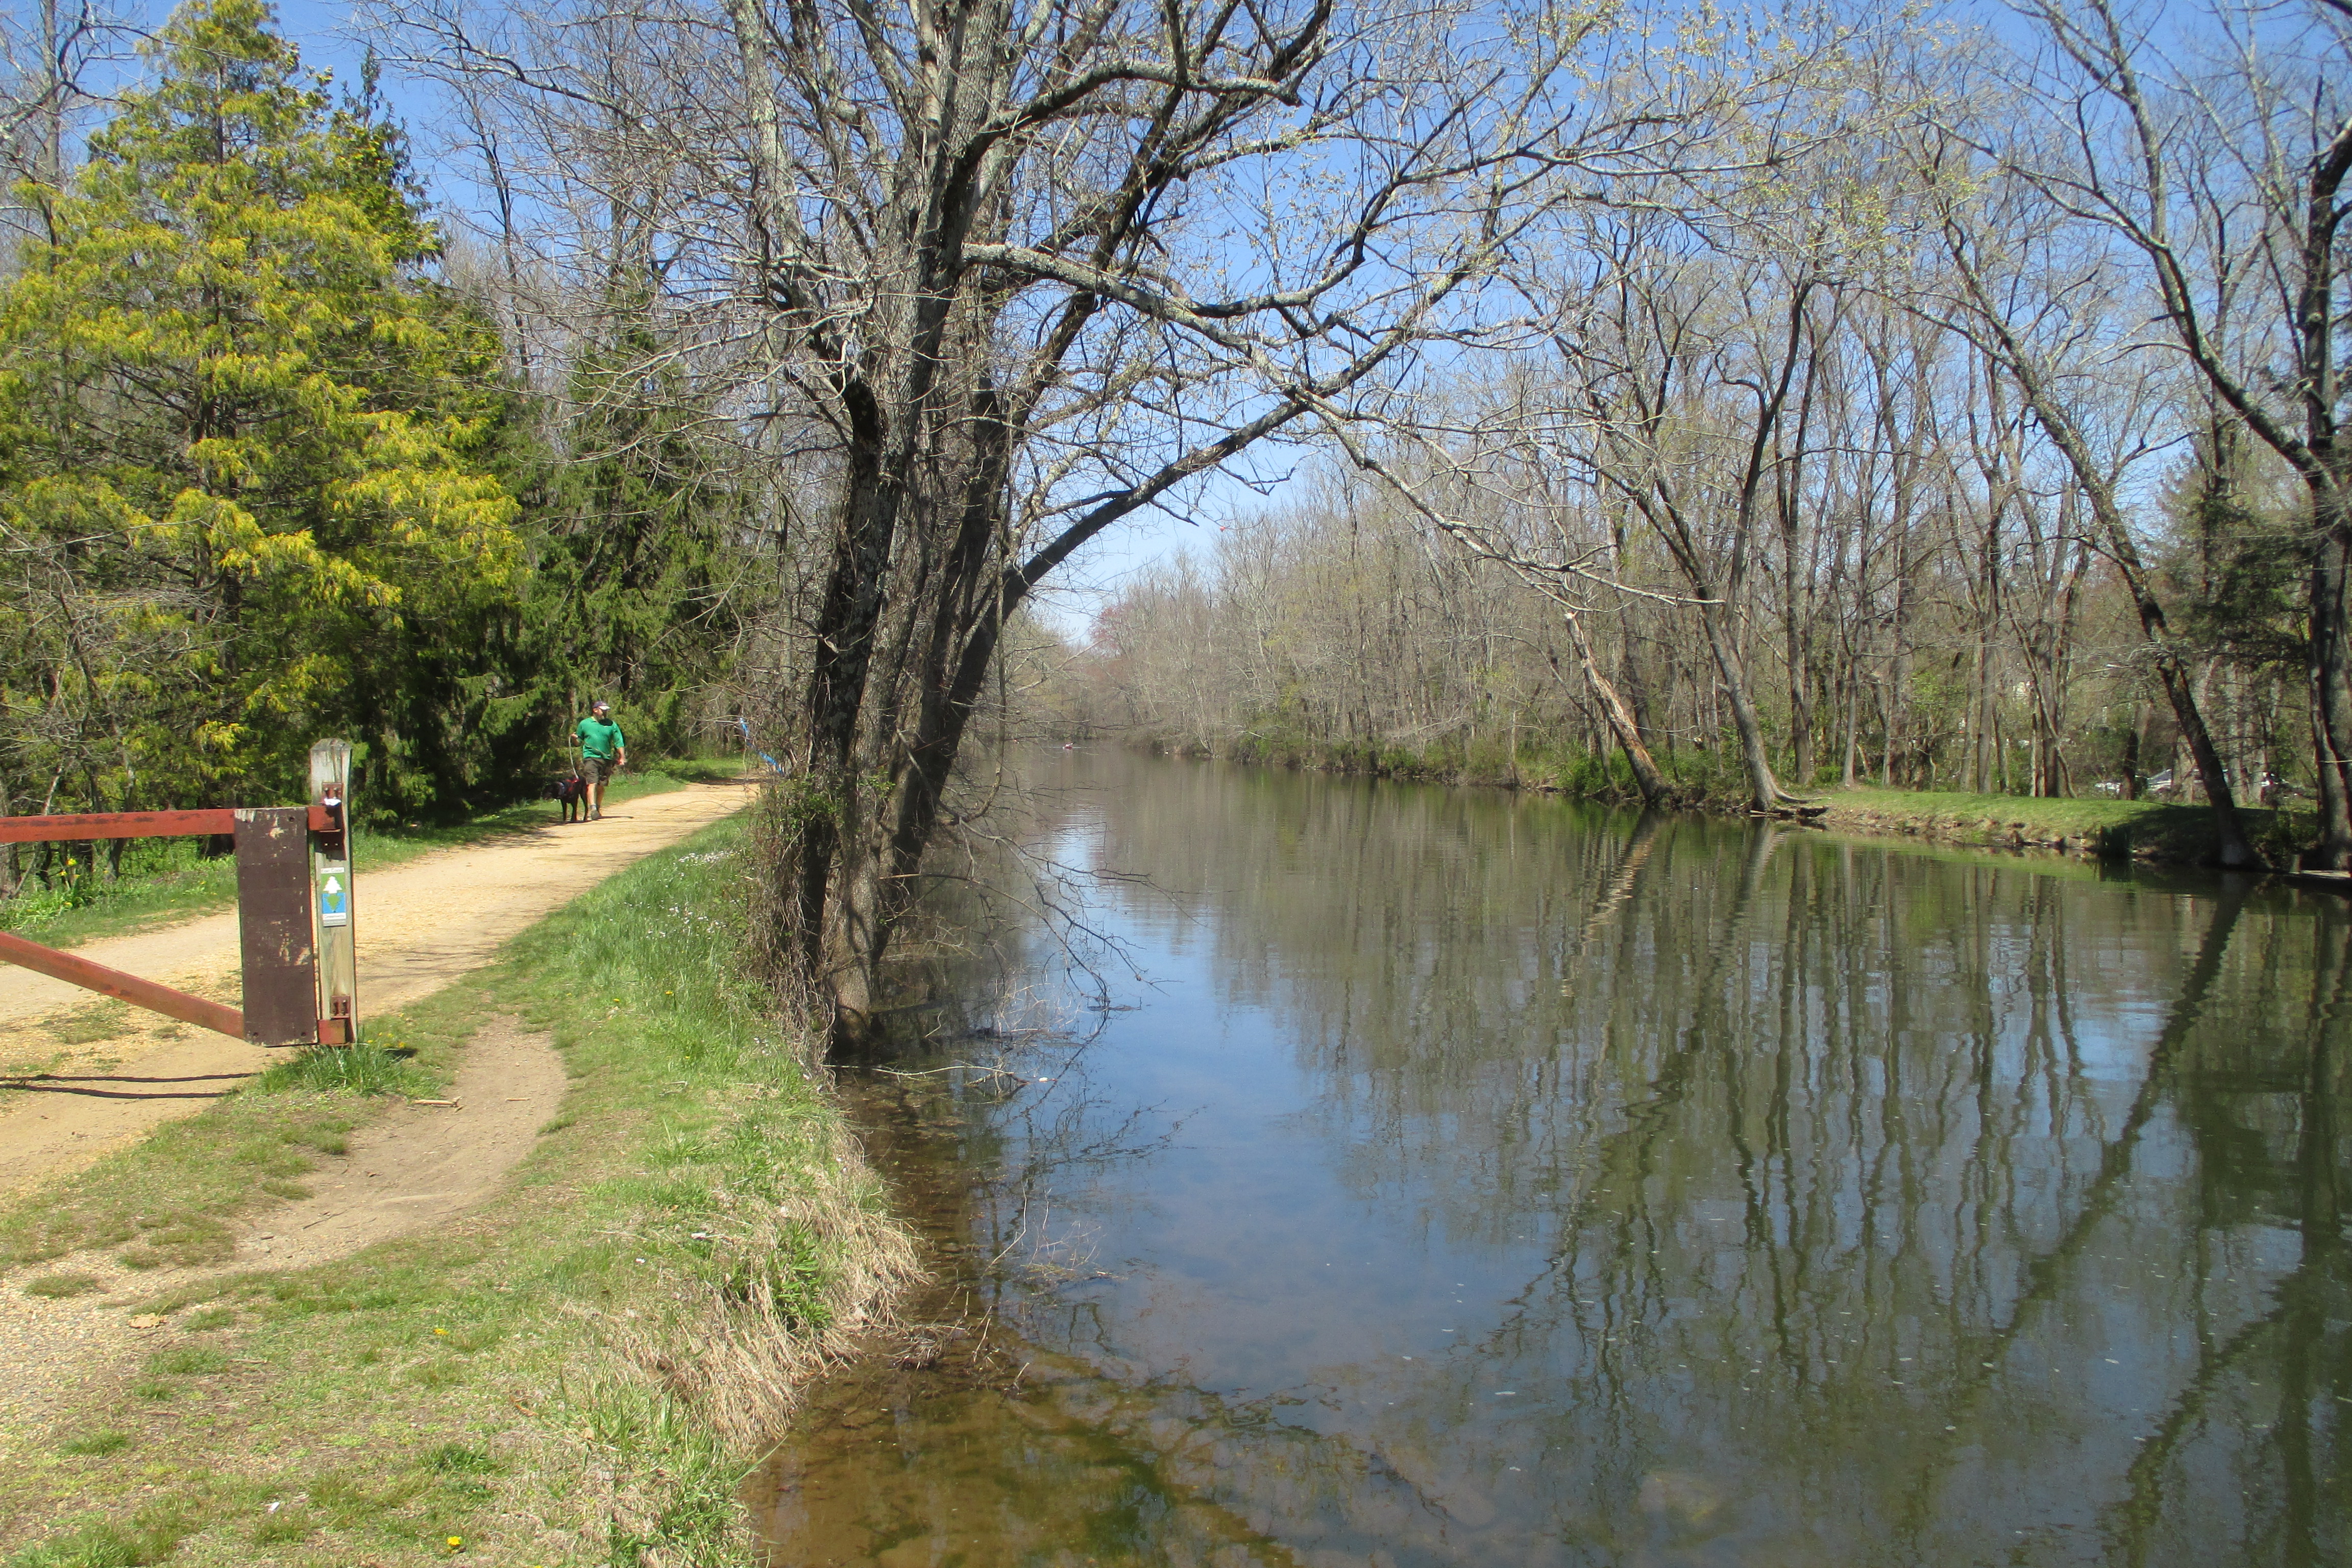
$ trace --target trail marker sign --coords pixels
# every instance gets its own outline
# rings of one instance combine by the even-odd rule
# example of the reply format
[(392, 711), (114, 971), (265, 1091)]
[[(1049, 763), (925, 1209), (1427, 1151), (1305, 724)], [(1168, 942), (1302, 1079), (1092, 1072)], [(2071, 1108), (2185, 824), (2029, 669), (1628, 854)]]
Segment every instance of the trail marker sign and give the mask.
[(319, 924), (323, 928), (346, 926), (351, 922), (347, 886), (349, 873), (347, 865), (329, 863), (320, 867), (318, 890)]

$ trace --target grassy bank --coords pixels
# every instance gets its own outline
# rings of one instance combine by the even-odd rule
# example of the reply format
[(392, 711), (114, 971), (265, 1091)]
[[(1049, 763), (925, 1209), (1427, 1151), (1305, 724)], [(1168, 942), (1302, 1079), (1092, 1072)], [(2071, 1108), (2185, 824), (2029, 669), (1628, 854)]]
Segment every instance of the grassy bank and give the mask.
[[(233, 857), (203, 858), (195, 838), (128, 840), (119, 879), (80, 866), (48, 889), (29, 885), (15, 898), (0, 902), (0, 928), (50, 945), (67, 947), (233, 906), (236, 879)], [(359, 830), (354, 854), (362, 866), (381, 870), (439, 849), (480, 842), (552, 821), (557, 807), (548, 802), (526, 802), (449, 825)], [(705, 779), (733, 776), (739, 769), (733, 758), (720, 762), (673, 761), (622, 775), (610, 785), (607, 798), (616, 803), (669, 791)]]
[(740, 977), (742, 826), (730, 822), (630, 868), (517, 940), (497, 963), (374, 1032), (401, 1049), (301, 1060), (0, 1216), (1, 1289), (66, 1293), (90, 1247), (136, 1266), (201, 1265), (226, 1258), (240, 1218), (299, 1190), (319, 1162), (400, 1096), (446, 1085), (484, 1017), (499, 1012), (551, 1033), (571, 1079), (568, 1096), (499, 1196), (447, 1225), (310, 1270), (226, 1275), (103, 1309), (162, 1313), (137, 1362), (89, 1388), (65, 1429), (0, 1461), (0, 1559), (11, 1568), (96, 1568), (116, 1564), (731, 1563), (749, 1560), (735, 1487), (809, 1369), (877, 1310), (912, 1266), (822, 1081)]
[[(2015, 795), (1832, 785), (1800, 792), (1812, 804), (1827, 807), (1822, 825), (1843, 832), (1901, 835), (1978, 847), (2050, 851), (2104, 858), (2205, 865), (2219, 858), (2210, 811), (2206, 805), (2108, 798), (2050, 799)], [(1244, 735), (1213, 753), (1224, 760), (1360, 776), (1539, 790), (1580, 798), (1638, 804), (1640, 796), (1622, 754), (1558, 753), (1522, 746), (1514, 755), (1503, 742), (1419, 749), (1330, 744), (1270, 732)], [(1717, 752), (1660, 752), (1657, 761), (1685, 804), (1695, 809), (1745, 810), (1748, 783), (1736, 758)], [(2243, 810), (2249, 837), (2273, 865), (2284, 865), (2314, 831), (2308, 813)], [(1211, 755), (1200, 748), (1161, 741), (1146, 744), (1168, 755)]]
[[(2104, 798), (2053, 799), (1963, 793), (1841, 788), (1818, 792), (1812, 798), (1828, 807), (1822, 825), (1842, 831), (1903, 834), (1965, 844), (2050, 850), (2111, 859), (2133, 858), (2186, 865), (2209, 865), (2219, 858), (2210, 806)], [(2242, 812), (2249, 837), (2273, 864), (2285, 864), (2313, 828), (2309, 816), (2257, 808)]]

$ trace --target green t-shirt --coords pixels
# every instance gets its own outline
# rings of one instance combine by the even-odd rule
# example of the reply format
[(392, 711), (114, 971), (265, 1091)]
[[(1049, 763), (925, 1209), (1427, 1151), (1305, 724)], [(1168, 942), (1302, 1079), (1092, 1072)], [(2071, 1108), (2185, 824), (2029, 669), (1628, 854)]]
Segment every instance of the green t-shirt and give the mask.
[(608, 760), (616, 756), (626, 745), (621, 728), (615, 723), (599, 720), (592, 715), (580, 721), (577, 731), (583, 752), (587, 757)]

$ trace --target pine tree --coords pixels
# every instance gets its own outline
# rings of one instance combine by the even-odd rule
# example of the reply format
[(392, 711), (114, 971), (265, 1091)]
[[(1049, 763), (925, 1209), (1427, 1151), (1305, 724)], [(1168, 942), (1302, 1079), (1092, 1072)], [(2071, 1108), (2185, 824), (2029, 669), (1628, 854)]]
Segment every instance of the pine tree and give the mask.
[(657, 751), (684, 751), (693, 745), (691, 701), (722, 674), (742, 625), (740, 536), (748, 509), (725, 477), (727, 454), (645, 315), (647, 300), (624, 297), (611, 317), (620, 324), (607, 342), (584, 348), (573, 368), (574, 415), (567, 433), (572, 456), (551, 488), (548, 531), (537, 541), (531, 617), (549, 651), (550, 667), (613, 701), (630, 735)]
[(310, 739), (353, 731), (370, 797), (401, 812), (447, 805), (500, 763), (477, 732), (512, 680), (499, 670), (526, 570), (516, 501), (497, 469), (515, 441), (517, 399), (501, 385), (496, 333), (428, 278), (437, 242), (405, 177), (396, 132), (359, 109), (332, 110), (321, 77), (306, 77), (263, 0), (199, 0), (178, 12), (152, 45), (154, 84), (130, 95), (65, 190), (40, 193), (52, 226), (0, 299), (0, 522), (13, 553), (0, 623), (12, 793), (100, 807), (294, 797)]

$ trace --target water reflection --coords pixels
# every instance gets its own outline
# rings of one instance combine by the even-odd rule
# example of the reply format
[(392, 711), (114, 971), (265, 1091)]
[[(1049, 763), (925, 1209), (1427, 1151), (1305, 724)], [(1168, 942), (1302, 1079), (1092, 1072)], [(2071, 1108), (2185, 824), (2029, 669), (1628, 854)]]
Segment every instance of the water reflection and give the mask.
[(1046, 829), (1066, 855), (1155, 879), (1105, 887), (1091, 917), (1129, 942), (1150, 984), (1125, 988), (1096, 1040), (1005, 1047), (1025, 1086), (986, 1075), (970, 1037), (863, 1088), (882, 1150), (963, 1272), (950, 1308), (979, 1325), (926, 1367), (877, 1367), (837, 1384), (773, 1466), (767, 1518), (780, 1563), (2328, 1563), (2346, 1560), (2352, 1322), (2342, 1207), (2352, 914), (2343, 902), (2238, 879), (2105, 878), (2084, 868), (1907, 853), (1801, 833), (1097, 754), (1048, 763), (1078, 786)]

